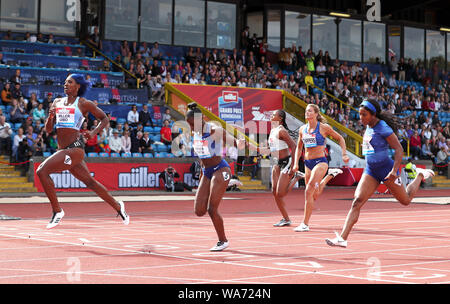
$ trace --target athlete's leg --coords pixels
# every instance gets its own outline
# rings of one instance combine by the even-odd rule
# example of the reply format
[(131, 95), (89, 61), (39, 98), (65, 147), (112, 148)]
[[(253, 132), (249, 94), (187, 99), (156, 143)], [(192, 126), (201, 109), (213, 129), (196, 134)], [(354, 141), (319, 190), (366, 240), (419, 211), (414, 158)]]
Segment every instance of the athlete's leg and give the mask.
[(284, 197), (279, 194), (278, 189), (280, 188), (279, 186), (281, 174), (280, 172), (280, 168), (278, 165), (274, 165), (272, 169), (272, 193), (275, 199), (278, 208), (284, 219), (288, 221), (289, 220), (289, 216), (285, 207), (285, 203), (283, 198)]
[(208, 206), (209, 195), (210, 193), (210, 188), (211, 180), (207, 177), (204, 175), (202, 175), (199, 184), (196, 194), (194, 202), (194, 211), (197, 216), (202, 216), (206, 214)]
[(76, 178), (82, 182), (90, 189), (93, 191), (101, 198), (106, 202), (114, 209), (117, 211), (120, 211), (120, 206), (118, 202), (113, 198), (104, 186), (92, 177), (88, 168), (84, 160), (83, 159), (80, 163), (70, 169), (71, 174)]
[(76, 148), (73, 149), (59, 150), (49, 157), (37, 168), (36, 173), (51, 204), (53, 212), (56, 213), (60, 212), (61, 210), (57, 197), (53, 181), (50, 176), (51, 173), (62, 172), (60, 171), (69, 170), (74, 166), (81, 162), (84, 157), (84, 150)]
[[(304, 215), (303, 224), (308, 225), (314, 206), (314, 194), (319, 187), (319, 183), (325, 174), (328, 169), (328, 163), (319, 163), (309, 172), (308, 176), (308, 180), (306, 181), (305, 194), (305, 202)], [(305, 175), (308, 170), (310, 169), (305, 169)]]
[(227, 242), (227, 239), (225, 235), (223, 220), (222, 217), (219, 213), (218, 210), (220, 203), (227, 188), (229, 182), (231, 178), (231, 171), (229, 167), (223, 167), (214, 173), (211, 180), (209, 200), (208, 207), (208, 213), (213, 223), (215, 229), (218, 236), (219, 241)]
[(360, 211), (363, 206), (367, 201), (373, 194), (379, 185), (379, 182), (373, 177), (365, 173), (364, 173), (361, 178), (358, 184), (357, 188), (355, 192), (354, 197), (351, 208), (347, 216), (343, 229), (341, 233), (341, 237), (346, 241), (353, 227), (359, 219)]
[(403, 185), (390, 181), (385, 181), (384, 183), (388, 188), (393, 195), (401, 204), (406, 206), (409, 205), (412, 200), (415, 196), (420, 187), (421, 182), (423, 181), (424, 177), (423, 173), (418, 172), (417, 176), (416, 177), (405, 189)]

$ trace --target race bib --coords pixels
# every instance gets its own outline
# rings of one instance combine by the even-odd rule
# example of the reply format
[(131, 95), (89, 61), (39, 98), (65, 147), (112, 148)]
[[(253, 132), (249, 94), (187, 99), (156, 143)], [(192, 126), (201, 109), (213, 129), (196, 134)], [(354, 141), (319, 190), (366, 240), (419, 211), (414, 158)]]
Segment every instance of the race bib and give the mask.
[(303, 142), (305, 147), (308, 148), (316, 147), (317, 146), (316, 135), (317, 134), (313, 134), (305, 133), (303, 135)]
[(362, 153), (364, 156), (369, 155), (371, 155), (375, 153), (374, 147), (370, 144), (370, 142), (372, 139), (372, 132), (366, 131), (365, 135), (364, 133), (362, 148)]
[(56, 108), (56, 125), (59, 127), (64, 127), (71, 128), (75, 127), (75, 108)]
[(211, 157), (211, 153), (210, 153), (208, 141), (203, 139), (199, 138), (201, 136), (195, 136), (194, 134), (193, 147), (193, 148), (195, 152), (199, 158), (209, 158)]

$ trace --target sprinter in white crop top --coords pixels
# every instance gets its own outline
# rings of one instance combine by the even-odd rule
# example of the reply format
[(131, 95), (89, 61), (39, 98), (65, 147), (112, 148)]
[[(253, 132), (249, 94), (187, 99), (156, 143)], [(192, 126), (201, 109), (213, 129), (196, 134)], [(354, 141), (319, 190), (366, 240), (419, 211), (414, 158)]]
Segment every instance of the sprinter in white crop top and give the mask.
[[(48, 134), (55, 132), (57, 133), (58, 151), (53, 154), (40, 164), (36, 172), (47, 196), (51, 204), (53, 215), (47, 227), (49, 229), (58, 225), (63, 217), (64, 213), (59, 204), (53, 182), (50, 176), (50, 174), (67, 170), (76, 178), (82, 182), (108, 203), (111, 207), (115, 209), (122, 219), (123, 223), (127, 225), (130, 219), (125, 211), (124, 203), (116, 201), (108, 192), (106, 188), (92, 177), (84, 160), (85, 154), (84, 145), (84, 141), (95, 136), (105, 128), (109, 124), (109, 120), (105, 113), (94, 103), (82, 97), (85, 93), (88, 87), (88, 83), (81, 74), (72, 74), (67, 77), (64, 86), (64, 91), (66, 97), (55, 99), (50, 107), (47, 119), (45, 123), (45, 129)], [(83, 136), (79, 131), (87, 114), (92, 113), (100, 122), (97, 127)]]
[(279, 222), (272, 226), (278, 227), (289, 226), (291, 223), (288, 213), (285, 207), (284, 198), (295, 185), (302, 176), (301, 171), (294, 175), (295, 174), (290, 174), (290, 169), (293, 164), (291, 155), (294, 155), (296, 147), (295, 143), (289, 134), (286, 122), (286, 114), (284, 110), (277, 110), (272, 113), (271, 122), (272, 128), (268, 139), (268, 143), (270, 150), (271, 157), (275, 160), (275, 162), (272, 168), (272, 192), (278, 208), (283, 217)]

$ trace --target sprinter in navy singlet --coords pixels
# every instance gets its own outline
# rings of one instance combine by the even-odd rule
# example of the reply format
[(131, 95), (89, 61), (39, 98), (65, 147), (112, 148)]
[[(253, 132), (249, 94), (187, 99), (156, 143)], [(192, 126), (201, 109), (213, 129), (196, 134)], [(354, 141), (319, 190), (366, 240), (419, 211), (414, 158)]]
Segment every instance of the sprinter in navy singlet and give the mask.
[(225, 234), (223, 220), (218, 211), (219, 206), (231, 178), (231, 170), (229, 165), (222, 157), (222, 153), (224, 144), (231, 143), (241, 149), (245, 147), (245, 141), (236, 141), (230, 134), (220, 127), (204, 120), (201, 110), (195, 102), (188, 105), (189, 110), (186, 115), (186, 120), (190, 127), (193, 134), (192, 139), (192, 147), (202, 166), (202, 175), (196, 195), (194, 206), (196, 216), (202, 216), (208, 213), (212, 221), (218, 237), (218, 243), (209, 250), (211, 251), (221, 251), (225, 249), (229, 246), (229, 242)]

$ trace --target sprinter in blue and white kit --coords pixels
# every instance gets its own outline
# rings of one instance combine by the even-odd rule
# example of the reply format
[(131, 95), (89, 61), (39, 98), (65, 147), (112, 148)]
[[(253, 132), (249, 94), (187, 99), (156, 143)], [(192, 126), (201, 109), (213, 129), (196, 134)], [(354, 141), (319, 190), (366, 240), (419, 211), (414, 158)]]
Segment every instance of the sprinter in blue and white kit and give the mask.
[[(377, 101), (373, 100), (366, 100), (361, 103), (359, 111), (360, 119), (363, 124), (366, 128), (363, 140), (363, 154), (366, 159), (366, 167), (354, 195), (352, 206), (347, 216), (342, 232), (332, 239), (326, 239), (326, 243), (331, 246), (335, 246), (346, 247), (348, 237), (352, 228), (358, 220), (361, 208), (369, 199), (378, 187), (380, 183), (384, 183), (396, 199), (403, 205), (407, 206), (411, 202), (418, 190), (422, 181), (435, 175), (432, 170), (417, 168), (417, 178), (405, 188), (401, 183), (399, 176), (399, 170), (403, 155), (403, 149), (395, 133), (398, 129), (400, 122), (397, 117), (386, 111), (381, 111), (380, 107)], [(389, 152), (391, 148), (395, 150), (394, 160), (390, 159)]]
[(342, 158), (344, 163), (348, 163), (349, 159), (346, 150), (345, 139), (330, 126), (326, 122), (325, 118), (320, 114), (320, 110), (318, 106), (314, 104), (309, 104), (305, 110), (305, 119), (308, 123), (300, 127), (298, 140), (295, 154), (294, 165), (292, 169), (294, 173), (298, 172), (299, 165), (298, 162), (302, 153), (303, 147), (305, 152), (304, 156), (305, 168), (305, 199), (304, 218), (302, 223), (293, 230), (297, 232), (305, 232), (310, 230), (309, 226), (309, 222), (314, 206), (315, 202), (322, 192), (327, 183), (337, 175), (343, 172), (340, 168), (328, 168), (328, 161), (325, 155), (325, 141), (327, 136), (331, 136), (338, 141), (342, 151)]
[(229, 246), (229, 242), (225, 234), (223, 220), (218, 211), (218, 208), (231, 178), (231, 170), (229, 165), (222, 157), (223, 147), (224, 143), (232, 143), (240, 149), (245, 148), (245, 140), (236, 141), (231, 135), (220, 127), (204, 120), (200, 109), (195, 102), (188, 105), (189, 110), (186, 115), (186, 120), (190, 127), (193, 134), (192, 139), (193, 140), (192, 147), (195, 154), (199, 157), (202, 167), (202, 174), (195, 198), (195, 215), (202, 216), (208, 212), (213, 224), (219, 239), (216, 245), (209, 250), (212, 251), (221, 251), (225, 249)]

